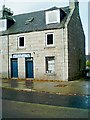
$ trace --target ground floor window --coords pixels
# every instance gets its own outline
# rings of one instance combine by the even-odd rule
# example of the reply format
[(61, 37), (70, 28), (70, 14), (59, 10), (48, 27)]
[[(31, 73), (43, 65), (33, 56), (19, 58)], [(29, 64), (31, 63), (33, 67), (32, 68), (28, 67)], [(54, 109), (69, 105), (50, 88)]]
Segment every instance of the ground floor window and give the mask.
[(51, 57), (47, 57), (45, 58), (46, 64), (46, 73), (55, 73), (55, 57), (53, 56), (49, 56)]

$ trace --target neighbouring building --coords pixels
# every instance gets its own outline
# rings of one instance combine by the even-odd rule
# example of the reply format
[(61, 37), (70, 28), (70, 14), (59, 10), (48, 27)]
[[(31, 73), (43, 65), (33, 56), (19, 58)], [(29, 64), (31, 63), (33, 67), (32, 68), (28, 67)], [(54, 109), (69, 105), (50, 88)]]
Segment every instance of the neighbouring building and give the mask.
[(2, 11), (0, 13), (0, 27), (1, 25), (0, 32), (0, 77), (3, 78), (14, 78), (27, 79), (32, 78), (30, 79), (55, 80), (59, 80), (66, 81), (74, 79), (81, 76), (83, 74), (83, 70), (85, 70), (85, 37), (79, 13), (79, 4), (78, 0), (77, 2), (73, 1), (69, 1), (69, 6), (63, 7), (61, 8), (53, 7), (49, 9), (45, 10), (37, 11), (29, 13), (22, 14), (16, 15), (13, 16), (13, 14), (10, 9), (3, 7)]
[[(88, 55), (90, 55), (90, 13), (88, 12)], [(89, 12), (90, 10), (90, 0), (88, 3), (88, 10)]]

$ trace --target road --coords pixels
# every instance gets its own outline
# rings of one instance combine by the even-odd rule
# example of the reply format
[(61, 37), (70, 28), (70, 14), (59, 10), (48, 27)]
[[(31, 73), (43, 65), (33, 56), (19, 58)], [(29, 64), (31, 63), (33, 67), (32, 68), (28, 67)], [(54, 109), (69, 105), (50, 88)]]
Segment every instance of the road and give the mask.
[(3, 88), (2, 91), (2, 114), (3, 118), (88, 118), (88, 107), (90, 111), (90, 96), (75, 96), (77, 95), (69, 96), (63, 95), (53, 94), (42, 92), (37, 92), (23, 91), (19, 91), (19, 90)]
[(64, 107), (56, 106), (46, 105), (38, 104), (30, 103), (15, 101), (7, 100), (3, 100), (2, 103), (2, 114), (3, 118), (88, 118), (88, 110), (86, 109), (82, 109), (74, 108)]
[(81, 108), (85, 109), (90, 108), (90, 96), (81, 96), (71, 95), (73, 96), (63, 95), (53, 94), (42, 92), (34, 92), (22, 91), (7, 89), (4, 88), (2, 91), (2, 98), (5, 99), (17, 101), (27, 102), (31, 103), (44, 104), (48, 105), (61, 106), (68, 107), (77, 108)]

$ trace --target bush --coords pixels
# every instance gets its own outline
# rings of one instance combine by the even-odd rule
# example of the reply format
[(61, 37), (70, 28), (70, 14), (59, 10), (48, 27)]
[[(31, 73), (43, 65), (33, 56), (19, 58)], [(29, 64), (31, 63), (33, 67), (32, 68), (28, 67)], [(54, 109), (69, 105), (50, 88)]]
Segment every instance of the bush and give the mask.
[(90, 69), (90, 61), (88, 59), (86, 62), (86, 67), (87, 65)]

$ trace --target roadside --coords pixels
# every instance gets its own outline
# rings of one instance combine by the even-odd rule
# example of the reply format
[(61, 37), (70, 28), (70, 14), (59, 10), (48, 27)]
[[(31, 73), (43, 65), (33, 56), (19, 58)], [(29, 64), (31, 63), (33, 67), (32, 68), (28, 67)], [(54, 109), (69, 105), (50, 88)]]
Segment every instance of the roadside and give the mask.
[(90, 95), (90, 83), (89, 79), (81, 79), (73, 81), (65, 82), (67, 81), (63, 82), (55, 81), (56, 82), (52, 81), (51, 82), (49, 81), (38, 81), (32, 80), (34, 81), (26, 80), (28, 81), (22, 80), (23, 81), (17, 80), (13, 79), (15, 80), (2, 79), (4, 80), (0, 80), (2, 83), (1, 85), (0, 83), (0, 87), (10, 89), (12, 89), (26, 91), (30, 91), (45, 92), (57, 94), (70, 95)]

